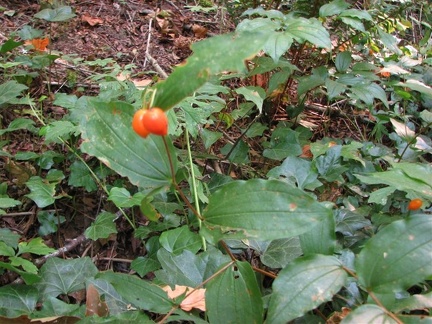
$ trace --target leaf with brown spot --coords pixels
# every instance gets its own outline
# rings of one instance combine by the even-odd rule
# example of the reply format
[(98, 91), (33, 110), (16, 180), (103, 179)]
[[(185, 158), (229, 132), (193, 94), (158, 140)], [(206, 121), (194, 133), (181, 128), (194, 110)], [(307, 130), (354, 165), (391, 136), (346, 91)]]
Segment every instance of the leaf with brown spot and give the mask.
[(86, 316), (91, 316), (96, 315), (100, 317), (103, 317), (108, 315), (109, 314), (109, 310), (107, 304), (103, 301), (100, 298), (99, 292), (97, 290), (94, 285), (90, 284), (87, 288), (86, 301)]

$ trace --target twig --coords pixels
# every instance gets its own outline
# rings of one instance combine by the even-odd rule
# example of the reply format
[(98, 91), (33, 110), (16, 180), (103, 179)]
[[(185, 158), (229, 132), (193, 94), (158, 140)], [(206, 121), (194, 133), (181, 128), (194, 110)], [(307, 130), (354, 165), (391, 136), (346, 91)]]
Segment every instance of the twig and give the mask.
[[(146, 48), (145, 57), (150, 63), (154, 68), (161, 78), (165, 79), (169, 77), (168, 76), (167, 73), (163, 70), (157, 62), (150, 54), (150, 43), (151, 39), (152, 23), (153, 19), (150, 19), (148, 29), (148, 35)], [(145, 68), (146, 64), (146, 60), (143, 65)]]

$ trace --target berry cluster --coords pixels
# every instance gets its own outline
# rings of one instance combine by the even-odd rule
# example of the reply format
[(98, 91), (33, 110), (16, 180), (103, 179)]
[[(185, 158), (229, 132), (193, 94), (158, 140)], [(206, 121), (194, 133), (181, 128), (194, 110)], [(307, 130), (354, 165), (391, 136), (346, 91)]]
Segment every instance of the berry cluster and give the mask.
[(163, 136), (167, 135), (168, 131), (168, 120), (166, 115), (162, 109), (155, 107), (148, 109), (141, 109), (136, 112), (133, 118), (132, 125), (134, 131), (140, 136), (146, 138), (149, 134), (153, 134)]

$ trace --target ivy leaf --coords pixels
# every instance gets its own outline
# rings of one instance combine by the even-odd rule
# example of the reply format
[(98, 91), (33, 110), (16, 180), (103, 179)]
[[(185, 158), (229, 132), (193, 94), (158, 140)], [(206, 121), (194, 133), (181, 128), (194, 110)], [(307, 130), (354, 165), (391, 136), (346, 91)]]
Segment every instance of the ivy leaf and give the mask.
[(184, 226), (171, 230), (166, 231), (162, 233), (159, 240), (162, 247), (164, 247), (167, 251), (176, 255), (180, 253), (184, 250), (188, 250), (194, 253), (198, 252), (202, 245), (202, 241), (199, 235), (194, 233), (189, 230), (188, 226)]
[(98, 188), (93, 177), (86, 165), (78, 160), (73, 162), (70, 168), (70, 173), (68, 181), (68, 185), (76, 187), (83, 187), (89, 192), (95, 191)]
[(117, 233), (116, 225), (113, 221), (116, 219), (116, 215), (108, 212), (101, 212), (97, 217), (95, 221), (86, 229), (84, 233), (87, 238), (94, 240), (101, 238), (108, 238), (110, 234)]
[(50, 205), (54, 203), (56, 198), (54, 197), (55, 193), (55, 188), (57, 183), (53, 183), (45, 180), (38, 176), (32, 176), (26, 183), (31, 192), (32, 193), (25, 195), (36, 203), (39, 208), (43, 208)]
[(72, 11), (72, 8), (69, 6), (63, 6), (53, 9), (44, 9), (34, 15), (34, 17), (39, 19), (43, 19), (50, 22), (62, 22), (70, 19), (76, 16), (75, 15)]
[(108, 199), (109, 201), (113, 201), (116, 206), (120, 208), (124, 208), (136, 206), (140, 206), (142, 201), (145, 196), (143, 193), (137, 193), (133, 196), (131, 196), (130, 192), (125, 188), (113, 187), (110, 191)]
[(60, 144), (63, 142), (62, 139), (68, 139), (74, 132), (76, 136), (79, 132), (78, 127), (68, 121), (61, 120), (59, 121), (55, 121), (46, 126), (41, 129), (40, 134), (45, 136), (45, 144), (55, 143)]
[(32, 314), (35, 310), (38, 299), (38, 293), (37, 289), (33, 286), (23, 285), (7, 285), (0, 288), (0, 315), (9, 318), (14, 318), (18, 317), (22, 315), (28, 315)]

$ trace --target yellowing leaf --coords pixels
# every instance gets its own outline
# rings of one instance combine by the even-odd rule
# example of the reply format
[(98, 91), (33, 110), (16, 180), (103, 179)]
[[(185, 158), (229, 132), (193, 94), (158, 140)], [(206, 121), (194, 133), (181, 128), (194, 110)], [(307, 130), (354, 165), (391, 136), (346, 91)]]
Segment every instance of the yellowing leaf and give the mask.
[(173, 291), (169, 285), (161, 288), (167, 292), (169, 298), (174, 299), (186, 293), (186, 297), (180, 304), (180, 308), (185, 311), (189, 311), (193, 308), (199, 309), (202, 311), (206, 311), (205, 302), (205, 289), (195, 289), (190, 287), (184, 286), (175, 285), (175, 289)]

